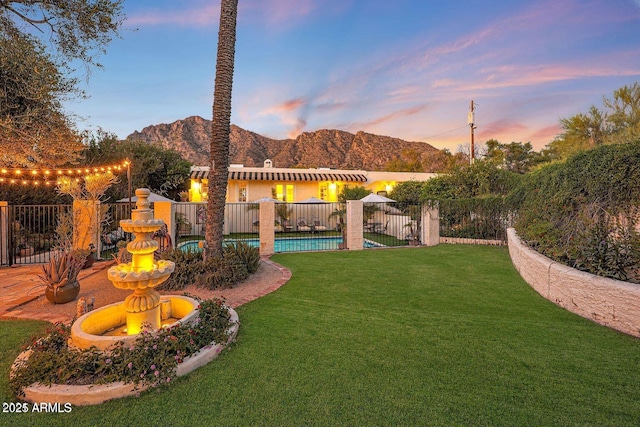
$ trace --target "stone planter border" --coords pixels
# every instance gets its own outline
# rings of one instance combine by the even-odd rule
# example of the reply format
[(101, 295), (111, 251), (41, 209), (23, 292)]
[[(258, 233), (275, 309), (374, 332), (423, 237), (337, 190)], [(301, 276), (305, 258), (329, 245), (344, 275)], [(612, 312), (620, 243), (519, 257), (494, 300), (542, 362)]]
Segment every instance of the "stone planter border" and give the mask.
[(568, 310), (583, 317), (608, 327), (636, 337), (640, 337), (640, 285), (597, 276), (581, 271), (572, 268), (554, 261), (540, 254), (529, 247), (518, 237), (514, 229), (510, 228), (507, 232), (510, 257), (515, 267), (526, 282), (543, 297)]

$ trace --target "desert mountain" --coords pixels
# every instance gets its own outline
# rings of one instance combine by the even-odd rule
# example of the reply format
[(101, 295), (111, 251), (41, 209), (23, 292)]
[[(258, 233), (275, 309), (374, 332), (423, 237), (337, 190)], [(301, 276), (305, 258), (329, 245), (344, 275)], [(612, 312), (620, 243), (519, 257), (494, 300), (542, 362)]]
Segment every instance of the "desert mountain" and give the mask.
[[(275, 167), (325, 167), (343, 169), (383, 170), (390, 161), (397, 160), (411, 161), (419, 159), (423, 165), (430, 165), (441, 151), (426, 143), (405, 141), (400, 139), (361, 132), (354, 134), (338, 130), (320, 130), (312, 132), (304, 132), (295, 139), (274, 140), (233, 125), (230, 136), (230, 163), (261, 167), (266, 159), (271, 159)], [(212, 122), (197, 116), (194, 116), (168, 124), (151, 125), (126, 137), (158, 144), (178, 151), (185, 158), (197, 165), (207, 165)]]

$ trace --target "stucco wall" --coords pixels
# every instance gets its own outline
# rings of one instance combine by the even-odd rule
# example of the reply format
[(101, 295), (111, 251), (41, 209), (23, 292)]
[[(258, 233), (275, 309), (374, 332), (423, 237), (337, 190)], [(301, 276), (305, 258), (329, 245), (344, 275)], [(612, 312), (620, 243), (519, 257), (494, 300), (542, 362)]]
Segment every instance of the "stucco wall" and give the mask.
[(523, 243), (513, 228), (507, 231), (510, 257), (514, 265), (525, 281), (543, 297), (572, 312), (601, 324), (640, 338), (640, 285), (601, 277), (579, 271), (558, 263), (536, 252)]

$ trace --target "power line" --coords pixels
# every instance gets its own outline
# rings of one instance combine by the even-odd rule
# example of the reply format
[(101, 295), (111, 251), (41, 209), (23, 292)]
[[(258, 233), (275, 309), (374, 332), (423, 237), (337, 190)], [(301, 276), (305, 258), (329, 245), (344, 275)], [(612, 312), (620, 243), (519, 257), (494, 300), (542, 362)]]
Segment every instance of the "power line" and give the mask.
[(441, 133), (426, 137), (421, 138), (423, 139), (430, 139), (443, 135), (456, 131), (469, 127), (467, 126), (469, 125), (465, 125), (458, 128), (447, 131)]

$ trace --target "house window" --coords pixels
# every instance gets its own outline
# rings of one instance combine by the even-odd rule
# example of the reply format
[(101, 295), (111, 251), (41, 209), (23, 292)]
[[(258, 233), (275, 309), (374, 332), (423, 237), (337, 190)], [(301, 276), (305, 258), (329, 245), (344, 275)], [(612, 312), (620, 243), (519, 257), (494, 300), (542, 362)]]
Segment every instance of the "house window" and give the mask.
[(278, 184), (275, 186), (276, 192), (276, 199), (288, 202), (294, 202), (294, 185), (290, 184)]
[(245, 182), (240, 182), (238, 185), (238, 202), (247, 202), (247, 183)]
[(321, 183), (319, 186), (319, 198), (322, 200), (327, 200), (328, 196), (328, 183)]

